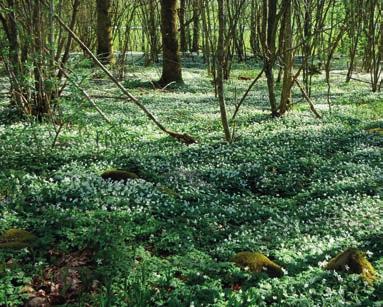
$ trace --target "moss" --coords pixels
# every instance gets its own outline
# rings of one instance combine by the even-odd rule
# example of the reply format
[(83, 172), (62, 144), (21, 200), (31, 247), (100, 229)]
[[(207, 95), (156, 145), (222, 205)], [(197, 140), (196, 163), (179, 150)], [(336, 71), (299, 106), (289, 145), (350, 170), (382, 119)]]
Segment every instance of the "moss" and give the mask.
[(178, 193), (172, 189), (168, 187), (164, 186), (159, 186), (158, 189), (161, 193), (165, 194), (173, 198), (177, 198), (178, 197)]
[(8, 229), (4, 234), (0, 236), (0, 249), (21, 249), (23, 248), (32, 246), (34, 242), (35, 242), (37, 238), (31, 233), (27, 231), (20, 229)]
[(123, 181), (126, 182), (129, 180), (139, 179), (139, 176), (133, 172), (122, 170), (108, 170), (101, 174), (101, 177), (105, 180), (109, 180), (115, 182)]
[(383, 128), (382, 128), (376, 127), (378, 128), (372, 128), (367, 130), (367, 132), (375, 134), (383, 135)]
[(332, 270), (345, 272), (357, 274), (361, 275), (363, 279), (370, 283), (374, 282), (377, 278), (376, 272), (372, 264), (368, 261), (363, 252), (354, 248), (350, 248), (345, 251), (339, 254), (329, 261), (326, 267), (327, 270)]
[(282, 277), (284, 274), (282, 268), (267, 257), (261, 253), (257, 252), (240, 252), (233, 257), (232, 261), (241, 267), (248, 267), (251, 272), (260, 272), (264, 271), (266, 273), (271, 277)]

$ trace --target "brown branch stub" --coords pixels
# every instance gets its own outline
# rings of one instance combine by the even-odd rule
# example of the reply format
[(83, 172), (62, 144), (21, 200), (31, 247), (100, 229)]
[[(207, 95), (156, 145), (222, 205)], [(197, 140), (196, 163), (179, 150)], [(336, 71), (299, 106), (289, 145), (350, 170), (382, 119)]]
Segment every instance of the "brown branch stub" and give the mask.
[(185, 144), (188, 145), (196, 144), (197, 143), (196, 139), (195, 139), (191, 136), (187, 134), (182, 134), (170, 131), (166, 132), (172, 137), (176, 139), (180, 142)]

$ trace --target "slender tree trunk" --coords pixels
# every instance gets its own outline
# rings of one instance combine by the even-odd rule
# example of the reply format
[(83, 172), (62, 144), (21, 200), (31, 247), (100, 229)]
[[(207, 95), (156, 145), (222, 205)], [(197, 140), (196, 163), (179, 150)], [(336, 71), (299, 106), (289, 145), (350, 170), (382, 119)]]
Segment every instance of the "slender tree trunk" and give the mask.
[(34, 68), (34, 102), (32, 113), (34, 115), (36, 115), (39, 120), (45, 115), (50, 114), (50, 91), (45, 88), (45, 84), (44, 80), (46, 79), (44, 75), (47, 68), (44, 61), (44, 48), (42, 24), (42, 9), (40, 1), (34, 3), (32, 15), (33, 21), (32, 31), (33, 33), (33, 50), (34, 58), (33, 56)]
[(346, 80), (347, 83), (351, 80), (355, 64), (355, 60), (357, 49), (358, 42), (358, 38), (355, 38), (355, 40), (350, 48), (350, 53), (349, 51), (350, 59)]
[(112, 26), (111, 15), (110, 13), (112, 0), (97, 0), (97, 55), (100, 60), (103, 64), (110, 64), (113, 58), (112, 41)]
[(177, 0), (161, 0), (161, 22), (162, 26), (161, 30), (162, 34), (163, 52), (163, 65), (162, 76), (159, 82), (160, 85), (164, 86), (172, 82), (183, 83), (181, 64), (179, 52), (179, 47), (177, 29)]
[(154, 63), (158, 62), (158, 35), (157, 31), (156, 12), (156, 1), (152, 0), (150, 1), (149, 2), (149, 19), (150, 39), (150, 60)]
[(217, 51), (217, 63), (216, 67), (217, 71), (216, 76), (217, 89), (220, 108), (221, 120), (223, 128), (226, 141), (230, 143), (232, 140), (232, 138), (228, 122), (225, 100), (224, 91), (224, 75), (225, 47), (225, 13), (224, 0), (218, 0), (218, 9), (219, 29), (219, 33)]
[(283, 4), (284, 8), (284, 15), (283, 22), (284, 26), (283, 37), (283, 59), (284, 63), (283, 72), (283, 83), (282, 88), (281, 99), (279, 109), (279, 114), (281, 115), (285, 114), (291, 102), (292, 75), (293, 62), (292, 39), (292, 23), (291, 19), (292, 15), (292, 8), (290, 0), (284, 0)]
[(181, 52), (186, 52), (187, 50), (187, 34), (185, 21), (186, 7), (186, 0), (180, 0), (179, 18), (180, 28), (180, 48)]
[(193, 33), (192, 46), (191, 51), (194, 52), (198, 52), (199, 50), (200, 30), (200, 11), (198, 7), (198, 0), (197, 3), (194, 3), (193, 12)]
[(25, 96), (26, 94), (22, 83), (23, 79), (23, 66), (21, 58), (21, 52), (18, 27), (17, 26), (16, 5), (14, 0), (8, 0), (7, 3), (9, 10), (6, 15), (0, 15), (1, 19), (1, 22), (7, 38), (9, 46), (9, 64), (11, 64), (7, 67), (9, 74), (10, 78), (11, 90), (11, 104), (16, 105), (23, 113), (27, 114), (31, 113), (29, 106), (25, 101)]
[(206, 63), (208, 75), (211, 75), (212, 73), (211, 52), (209, 25), (206, 8), (204, 4), (204, 0), (199, 0), (202, 8), (201, 9), (201, 16), (203, 35), (203, 54), (204, 62)]
[(275, 62), (275, 56), (276, 44), (275, 40), (276, 36), (276, 30), (277, 20), (276, 22), (277, 14), (277, 0), (269, 0), (264, 2), (264, 10), (266, 13), (267, 19), (264, 23), (264, 36), (266, 36), (265, 56), (264, 61), (264, 67), (265, 75), (267, 79), (269, 98), (271, 110), (273, 116), (278, 116), (277, 104), (276, 100), (275, 89), (275, 83), (273, 71), (273, 66)]

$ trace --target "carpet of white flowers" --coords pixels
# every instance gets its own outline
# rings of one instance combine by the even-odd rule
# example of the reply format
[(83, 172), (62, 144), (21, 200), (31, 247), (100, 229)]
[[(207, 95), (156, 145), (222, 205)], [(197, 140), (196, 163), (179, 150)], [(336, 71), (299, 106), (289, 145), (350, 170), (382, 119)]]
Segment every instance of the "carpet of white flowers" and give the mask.
[[(95, 290), (84, 291), (76, 302), (98, 306), (151, 306), (381, 306), (383, 302), (383, 283), (381, 279), (371, 285), (364, 282), (359, 275), (327, 271), (322, 268), (330, 258), (349, 247), (356, 247), (364, 251), (377, 271), (383, 276), (383, 136), (368, 129), (383, 127), (383, 94), (371, 94), (364, 83), (345, 84), (340, 77), (333, 77), (332, 110), (330, 115), (324, 94), (327, 89), (321, 75), (314, 78), (313, 98), (324, 120), (315, 119), (297, 91), (293, 108), (286, 117), (275, 119), (269, 117), (265, 79), (259, 82), (244, 103), (235, 126), (236, 141), (231, 145), (224, 144), (219, 116), (219, 109), (210, 80), (203, 69), (191, 65), (183, 71), (186, 85), (166, 90), (154, 90), (147, 81), (158, 78), (158, 71), (151, 68), (132, 67), (125, 84), (168, 128), (193, 135), (198, 141), (197, 145), (185, 146), (164, 135), (129, 101), (105, 99), (96, 101), (113, 123), (109, 126), (74, 88), (69, 88), (68, 97), (61, 105), (66, 124), (52, 149), (55, 132), (52, 124), (21, 121), (10, 117), (3, 100), (0, 131), (0, 233), (12, 228), (26, 229), (38, 237), (38, 244), (34, 248), (9, 252), (0, 251), (1, 262), (13, 258), (14, 265), (5, 269), (0, 282), (0, 302), (6, 298), (11, 306), (21, 304), (25, 295), (19, 291), (52, 262), (48, 251), (55, 250), (65, 253), (87, 249), (93, 251), (91, 273), (82, 279), (82, 283), (99, 282)], [(286, 270), (283, 278), (270, 278), (265, 274), (255, 274), (237, 267), (230, 260), (239, 251), (260, 251), (279, 264)], [(251, 81), (240, 81), (238, 76), (254, 76), (259, 72), (248, 67), (237, 67), (227, 85), (227, 99), (229, 113)], [(120, 95), (107, 80), (93, 80), (102, 73), (88, 70), (84, 86), (93, 94)], [(105, 182), (99, 175), (111, 167), (134, 171), (142, 179), (125, 182)]]

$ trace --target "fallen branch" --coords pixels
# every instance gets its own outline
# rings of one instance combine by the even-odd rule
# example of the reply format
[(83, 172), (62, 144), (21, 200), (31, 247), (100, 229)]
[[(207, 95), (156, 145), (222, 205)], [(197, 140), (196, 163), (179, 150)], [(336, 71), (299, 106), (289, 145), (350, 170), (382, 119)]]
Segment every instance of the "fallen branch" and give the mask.
[(145, 113), (150, 120), (152, 120), (159, 129), (170, 136), (181, 142), (189, 145), (190, 144), (196, 143), (196, 140), (192, 137), (186, 134), (182, 134), (169, 130), (159, 122), (153, 114), (135, 97), (115, 78), (112, 74), (97, 58), (93, 53), (82, 41), (65, 23), (56, 13), (54, 16), (57, 21), (93, 60), (96, 65), (99, 66), (110, 79), (129, 99)]
[(159, 90), (164, 91), (168, 88), (168, 87), (174, 84), (176, 84), (176, 82), (174, 81), (172, 82), (171, 82), (166, 85)]
[(89, 95), (91, 98), (96, 99), (109, 99), (122, 100), (127, 99), (123, 96), (116, 96), (100, 95)]
[[(350, 80), (352, 80), (364, 83), (371, 85), (372, 83), (368, 81), (360, 79), (354, 78), (355, 77), (350, 77)], [(345, 76), (347, 76), (347, 74), (339, 73), (332, 73), (335, 74)]]

